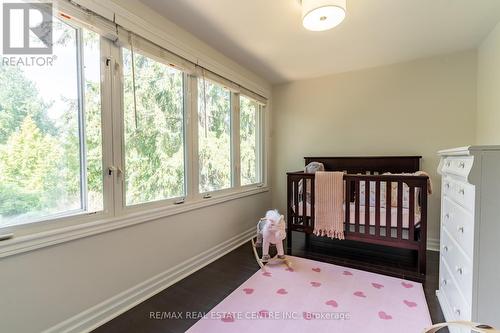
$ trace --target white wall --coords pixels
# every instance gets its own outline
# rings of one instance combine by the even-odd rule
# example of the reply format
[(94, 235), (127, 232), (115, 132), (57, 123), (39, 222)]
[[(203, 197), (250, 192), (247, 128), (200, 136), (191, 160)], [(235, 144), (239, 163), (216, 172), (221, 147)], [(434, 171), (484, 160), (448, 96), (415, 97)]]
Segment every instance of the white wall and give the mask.
[(477, 144), (500, 144), (500, 22), (479, 47), (478, 54), (477, 105)]
[(387, 66), (289, 83), (273, 87), (273, 204), (284, 211), (286, 196), (286, 172), (303, 169), (303, 156), (382, 155), (423, 155), (421, 169), (430, 173), (436, 193), (429, 198), (429, 228), (428, 235), (431, 241), (439, 239), (440, 179), (437, 174), (438, 159), (436, 152), (440, 149), (472, 144), (475, 138), (476, 85), (476, 51), (469, 51), (460, 53)]
[[(177, 265), (204, 252), (253, 227), (258, 219), (269, 206), (271, 201), (270, 192), (264, 192), (188, 212), (101, 234), (0, 259), (0, 332), (40, 332), (81, 313), (168, 270)], [(221, 74), (230, 73), (232, 79), (250, 82), (262, 92), (270, 92), (270, 84), (166, 20), (136, 1), (97, 2), (92, 0), (78, 0), (98, 8), (110, 4), (113, 8), (136, 15), (168, 34), (174, 34), (186, 53), (199, 54), (211, 69), (221, 69)]]
[(266, 210), (270, 201), (269, 192), (174, 216), (67, 243), (1, 259), (0, 264), (0, 332), (39, 332), (57, 324), (150, 278), (254, 226), (260, 214)]

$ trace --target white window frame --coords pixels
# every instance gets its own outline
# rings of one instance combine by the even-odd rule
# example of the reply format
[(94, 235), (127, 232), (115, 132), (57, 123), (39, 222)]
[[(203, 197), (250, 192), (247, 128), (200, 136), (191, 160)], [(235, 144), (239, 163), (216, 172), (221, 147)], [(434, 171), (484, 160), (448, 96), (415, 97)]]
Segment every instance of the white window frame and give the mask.
[[(227, 195), (235, 192), (235, 189), (240, 186), (235, 186), (235, 172), (238, 172), (239, 162), (235, 160), (235, 154), (239, 152), (239, 148), (235, 151), (235, 140), (236, 138), (234, 134), (235, 129), (234, 122), (237, 115), (236, 115), (239, 111), (235, 110), (234, 102), (237, 98), (235, 92), (222, 81), (213, 75), (205, 76), (204, 70), (202, 76), (196, 76), (196, 89), (198, 89), (198, 80), (206, 80), (218, 85), (229, 91), (230, 97), (230, 150), (230, 165), (231, 173), (230, 186), (227, 188), (203, 192), (200, 191), (199, 184), (199, 176), (200, 170), (199, 159), (198, 114), (198, 104), (196, 104), (197, 108), (192, 110), (196, 113), (195, 118), (197, 122), (192, 125), (196, 127), (191, 130), (197, 132), (196, 137), (197, 141), (196, 146), (196, 161), (195, 165), (197, 174), (196, 181), (196, 190), (198, 197), (204, 200), (210, 199), (214, 197)], [(196, 96), (197, 103), (199, 103), (198, 98)], [(196, 90), (197, 95), (198, 97), (198, 91)]]
[[(76, 46), (77, 60), (76, 58), (78, 99), (77, 103), (78, 117), (80, 182), (80, 197), (82, 208), (69, 210), (44, 216), (39, 219), (31, 220), (21, 223), (0, 227), (0, 235), (5, 230), (24, 230), (29, 229), (34, 225), (41, 225), (69, 220), (77, 220), (80, 224), (97, 219), (110, 217), (113, 211), (112, 196), (112, 189), (110, 185), (110, 177), (106, 177), (106, 165), (110, 158), (110, 153), (111, 143), (105, 136), (105, 127), (110, 125), (109, 116), (111, 112), (106, 93), (106, 87), (109, 86), (109, 69), (103, 61), (100, 61), (100, 75), (101, 79), (100, 84), (101, 109), (102, 161), (103, 175), (102, 190), (103, 195), (102, 210), (96, 211), (92, 211), (88, 210), (87, 169), (86, 143), (85, 118), (85, 100), (83, 64), (83, 33), (82, 29), (89, 29), (85, 26), (78, 26), (62, 17), (58, 17), (61, 21), (76, 30)], [(100, 36), (100, 59), (107, 58), (109, 49), (109, 40)]]
[[(185, 202), (188, 195), (188, 183), (187, 152), (187, 131), (186, 120), (189, 113), (188, 92), (189, 79), (187, 73), (178, 68), (174, 69), (181, 71), (183, 75), (183, 129), (184, 143), (183, 147), (184, 157), (184, 196), (180, 196), (129, 205), (126, 202), (126, 192), (125, 179), (126, 167), (125, 141), (124, 110), (123, 103), (124, 93), (123, 89), (124, 85), (123, 64), (123, 47), (130, 49), (135, 46), (122, 42), (114, 48), (118, 54), (115, 58), (116, 66), (119, 70), (119, 74), (115, 79), (115, 84), (116, 88), (114, 98), (116, 104), (121, 106), (115, 110), (115, 114), (120, 114), (115, 118), (114, 125), (114, 132), (121, 136), (115, 138), (116, 142), (120, 142), (120, 150), (117, 150), (115, 159), (117, 167), (119, 171), (115, 185), (115, 208), (120, 216), (132, 213), (139, 212), (149, 209), (156, 209), (181, 204)], [(155, 61), (160, 62), (169, 67), (170, 63), (167, 59), (161, 59), (147, 50), (139, 49), (141, 50), (134, 49), (133, 52), (137, 52)]]
[(104, 179), (103, 184), (104, 189), (103, 198), (104, 202), (103, 205), (105, 217), (110, 217), (115, 215), (115, 205), (114, 201), (115, 177), (109, 174), (109, 166), (114, 165), (114, 153), (113, 144), (114, 134), (113, 130), (114, 114), (113, 109), (115, 101), (113, 99), (113, 89), (115, 85), (116, 67), (112, 60), (114, 56), (113, 51), (113, 43), (108, 39), (101, 36), (100, 40), (101, 58), (101, 103), (102, 125), (101, 125), (103, 141), (103, 175)]
[[(243, 94), (238, 94), (244, 97), (253, 101), (257, 104), (256, 121), (256, 176), (257, 180), (255, 183), (244, 185), (239, 185), (243, 189), (249, 189), (253, 188), (258, 187), (258, 188), (266, 186), (266, 162), (265, 164), (266, 159), (265, 152), (266, 134), (265, 127), (266, 123), (265, 118), (265, 105), (261, 103), (253, 98)], [(241, 106), (240, 100), (238, 100), (238, 113)], [(241, 163), (241, 156), (239, 156), (238, 162)], [(241, 125), (238, 121), (238, 129)], [(242, 144), (238, 140), (238, 145)], [(239, 176), (241, 182), (241, 173)]]
[(198, 83), (196, 75), (187, 75), (188, 80), (187, 91), (188, 100), (186, 102), (186, 131), (185, 129), (186, 137), (186, 160), (185, 162), (187, 170), (186, 194), (185, 203), (197, 202), (201, 200), (202, 196), (199, 190), (199, 161), (198, 148), (199, 144), (198, 129)]
[(240, 93), (231, 92), (231, 110), (232, 114), (231, 121), (231, 146), (232, 170), (231, 174), (232, 178), (232, 187), (238, 189), (236, 188), (241, 188), (241, 153), (240, 149), (241, 144), (240, 131)]
[[(265, 110), (265, 106), (261, 105), (259, 113), (259, 171), (260, 183), (240, 186), (240, 143), (239, 132), (240, 92), (248, 97), (248, 91), (225, 79), (215, 80), (218, 76), (210, 72), (210, 78), (230, 90), (231, 94), (231, 188), (205, 193), (199, 192), (198, 130), (198, 81), (200, 77), (186, 62), (179, 62), (181, 68), (188, 68), (184, 73), (184, 138), (185, 198), (172, 198), (125, 207), (124, 167), (123, 78), (122, 47), (114, 42), (119, 38), (111, 24), (98, 17), (90, 20), (95, 26), (87, 22), (88, 13), (80, 13), (76, 7), (68, 4), (63, 9), (72, 15), (72, 22), (77, 22), (80, 27), (90, 29), (100, 34), (101, 80), (101, 99), (103, 178), (103, 210), (98, 212), (79, 212), (28, 222), (10, 227), (0, 228), (0, 235), (13, 232), (15, 237), (6, 241), (0, 241), (0, 258), (11, 255), (71, 240), (165, 217), (268, 191), (268, 170), (267, 149), (268, 135), (267, 122), (268, 114)], [(169, 58), (168, 50), (159, 53), (166, 56), (165, 61), (171, 61), (177, 65), (175, 56)], [(109, 175), (108, 170), (113, 170)]]

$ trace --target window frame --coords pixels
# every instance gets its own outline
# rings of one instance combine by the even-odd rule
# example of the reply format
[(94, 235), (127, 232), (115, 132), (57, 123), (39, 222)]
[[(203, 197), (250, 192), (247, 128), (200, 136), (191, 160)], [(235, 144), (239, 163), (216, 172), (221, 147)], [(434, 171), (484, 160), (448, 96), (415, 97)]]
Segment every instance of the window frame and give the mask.
[[(187, 118), (189, 115), (189, 94), (188, 90), (189, 82), (189, 75), (184, 71), (170, 62), (166, 59), (162, 59), (148, 50), (144, 47), (139, 50), (130, 43), (122, 43), (116, 46), (118, 55), (114, 58), (119, 69), (117, 77), (115, 96), (115, 104), (121, 106), (114, 112), (120, 115), (114, 119), (115, 132), (120, 133), (120, 148), (115, 157), (116, 164), (120, 170), (117, 174), (118, 183), (115, 186), (115, 193), (117, 193), (115, 201), (115, 209), (120, 216), (130, 214), (150, 209), (156, 209), (168, 206), (172, 206), (181, 204), (185, 202), (188, 195), (188, 184), (187, 152), (188, 147), (187, 142)], [(125, 134), (125, 124), (124, 95), (123, 48), (134, 49), (134, 51), (153, 60), (174, 68), (182, 72), (183, 80), (183, 123), (184, 183), (184, 195), (175, 197), (128, 205), (126, 202), (126, 194), (125, 175), (126, 171)]]
[[(257, 181), (254, 183), (244, 185), (240, 185), (241, 188), (250, 188), (261, 187), (266, 186), (265, 173), (266, 166), (265, 151), (266, 134), (265, 131), (265, 105), (261, 103), (255, 99), (242, 93), (238, 95), (240, 99), (242, 96), (256, 103), (257, 106), (256, 115), (256, 175)], [(238, 104), (238, 114), (240, 111), (241, 103), (239, 99)], [(239, 178), (241, 182), (241, 169), (240, 171)], [(241, 164), (241, 155), (238, 160)], [(238, 129), (241, 125), (238, 121)], [(237, 143), (241, 146), (241, 140)]]
[[(111, 37), (111, 30), (102, 30), (74, 19), (70, 21), (54, 13), (57, 17), (73, 27), (78, 24), (77, 29), (88, 29), (100, 35), (100, 72), (103, 185), (103, 211), (91, 212), (79, 210), (66, 214), (62, 214), (20, 224), (0, 228), (0, 234), (15, 232), (16, 239), (0, 243), (0, 257), (8, 251), (11, 244), (19, 244), (19, 248), (33, 248), (99, 233), (176, 214), (267, 191), (268, 163), (266, 154), (266, 146), (268, 142), (266, 105), (259, 102), (258, 168), (259, 176), (259, 183), (241, 186), (240, 163), (240, 94), (255, 100), (234, 84), (230, 84), (222, 76), (219, 81), (214, 73), (209, 79), (230, 90), (231, 134), (231, 187), (225, 189), (202, 193), (199, 189), (198, 128), (198, 81), (201, 77), (195, 71), (185, 70), (181, 67), (173, 66), (183, 71), (184, 106), (183, 110), (184, 134), (184, 176), (185, 196), (125, 206), (125, 180), (123, 171), (125, 166), (123, 88), (123, 68), (122, 47), (128, 43)], [(54, 242), (39, 241), (49, 236), (54, 238)], [(17, 238), (28, 235), (29, 240)], [(140, 53), (145, 52), (148, 57), (147, 50), (140, 49)], [(110, 167), (117, 169), (109, 174)], [(166, 57), (165, 64), (171, 61)]]
[[(5, 230), (22, 230), (29, 229), (34, 225), (43, 225), (70, 220), (78, 220), (82, 223), (94, 220), (96, 218), (107, 218), (111, 216), (113, 204), (111, 195), (112, 191), (109, 185), (108, 177), (106, 177), (106, 162), (109, 161), (111, 155), (109, 154), (111, 143), (105, 139), (105, 126), (109, 125), (106, 115), (111, 112), (106, 100), (105, 87), (110, 84), (109, 71), (102, 59), (109, 57), (108, 53), (110, 41), (94, 29), (90, 29), (87, 25), (78, 25), (63, 16), (58, 16), (54, 15), (54, 19), (58, 19), (63, 23), (75, 30), (76, 65), (77, 105), (78, 140), (79, 144), (79, 187), (81, 208), (72, 209), (44, 216), (38, 219), (33, 219), (14, 224), (8, 224), (5, 226), (0, 226), (0, 234)], [(88, 203), (87, 154), (86, 144), (85, 109), (85, 90), (83, 29), (86, 29), (99, 35), (99, 66), (101, 110), (101, 132), (102, 184), (102, 210), (89, 210)]]
[[(233, 192), (236, 187), (235, 184), (235, 177), (234, 175), (238, 164), (235, 159), (234, 140), (235, 139), (234, 132), (235, 128), (234, 124), (234, 120), (237, 116), (237, 112), (234, 107), (235, 93), (232, 89), (225, 84), (223, 80), (219, 80), (213, 75), (206, 77), (204, 71), (201, 76), (196, 76), (196, 92), (197, 108), (192, 111), (196, 113), (196, 123), (191, 124), (194, 126), (193, 131), (196, 131), (197, 135), (196, 152), (196, 167), (198, 175), (196, 179), (197, 183), (196, 191), (200, 199), (209, 199), (215, 196), (228, 194)], [(200, 181), (199, 183), (200, 175), (199, 150), (199, 129), (198, 118), (199, 114), (198, 105), (199, 102), (198, 95), (199, 80), (209, 81), (213, 84), (218, 85), (229, 92), (230, 129), (230, 186), (226, 188), (202, 192), (200, 189)]]

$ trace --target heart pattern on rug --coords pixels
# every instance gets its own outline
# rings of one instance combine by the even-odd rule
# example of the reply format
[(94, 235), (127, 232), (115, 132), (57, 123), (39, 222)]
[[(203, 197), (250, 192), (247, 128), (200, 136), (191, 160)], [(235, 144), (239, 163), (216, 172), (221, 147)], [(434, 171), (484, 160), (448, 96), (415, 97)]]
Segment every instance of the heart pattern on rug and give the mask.
[(412, 283), (408, 283), (403, 281), (402, 283), (401, 281), (401, 283), (403, 287), (408, 289), (409, 288), (413, 288), (413, 284)]
[[(203, 318), (189, 329), (187, 333), (205, 333), (212, 332), (223, 333), (246, 332), (279, 332), (287, 319), (288, 313), (294, 313), (294, 324), (287, 326), (287, 333), (315, 332), (320, 333), (340, 332), (345, 333), (359, 333), (360, 324), (359, 320), (365, 320), (370, 332), (400, 333), (403, 326), (405, 333), (421, 333), (424, 328), (432, 325), (422, 285), (413, 281), (376, 274), (348, 267), (344, 267), (296, 257), (287, 257), (293, 265), (293, 271), (283, 264), (267, 265), (264, 270), (260, 270), (234, 290), (229, 296), (217, 305)], [(351, 320), (329, 320), (328, 325), (324, 325), (323, 314), (338, 312), (351, 314)]]
[(393, 317), (385, 312), (386, 311), (380, 311), (378, 314), (379, 318), (383, 320), (389, 320), (393, 319)]
[(285, 290), (287, 289), (281, 288), (277, 290), (276, 293), (280, 295), (285, 295), (289, 293)]
[(338, 308), (338, 303), (334, 300), (328, 300), (328, 301), (324, 303), (329, 306), (336, 308), (337, 306)]
[(249, 295), (253, 293), (254, 291), (254, 289), (252, 288), (244, 288), (243, 291), (245, 294)]
[(287, 267), (285, 270), (289, 272), (294, 272), (294, 269), (290, 267)]
[(413, 307), (417, 307), (417, 303), (412, 301), (405, 300), (403, 301), (408, 307), (412, 308)]

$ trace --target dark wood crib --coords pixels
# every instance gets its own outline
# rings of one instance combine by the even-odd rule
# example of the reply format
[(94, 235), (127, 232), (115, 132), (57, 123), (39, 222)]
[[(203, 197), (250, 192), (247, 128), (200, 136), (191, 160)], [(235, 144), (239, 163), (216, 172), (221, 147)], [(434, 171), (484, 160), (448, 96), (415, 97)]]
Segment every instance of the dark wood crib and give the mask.
[[(420, 156), (389, 156), (387, 157), (305, 157), (305, 166), (314, 161), (323, 163), (326, 171), (344, 171), (345, 194), (344, 203), (345, 220), (344, 227), (344, 235), (346, 240), (350, 240), (398, 248), (414, 250), (418, 252), (418, 265), (417, 270), (419, 275), (425, 275), (426, 264), (427, 203), (428, 176), (402, 175), (404, 173), (414, 173), (420, 169)], [(315, 220), (314, 203), (314, 197), (315, 175), (302, 172), (288, 172), (287, 177), (287, 252), (291, 255), (292, 231), (304, 232), (308, 234), (313, 233)]]

